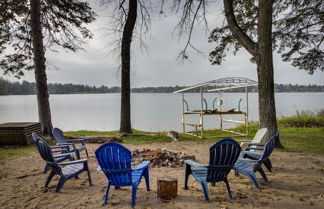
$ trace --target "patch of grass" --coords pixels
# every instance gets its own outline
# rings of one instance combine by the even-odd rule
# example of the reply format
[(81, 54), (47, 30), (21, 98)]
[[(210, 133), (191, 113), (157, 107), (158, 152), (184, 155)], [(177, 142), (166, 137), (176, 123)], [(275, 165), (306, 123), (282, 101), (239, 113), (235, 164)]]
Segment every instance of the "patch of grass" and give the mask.
[[(324, 126), (322, 127), (299, 128), (294, 127), (280, 128), (280, 140), (283, 146), (282, 151), (303, 152), (324, 154)], [(150, 132), (137, 130), (133, 130), (133, 133), (138, 135), (123, 136), (123, 143), (147, 144), (150, 143), (163, 143), (172, 141), (171, 137), (168, 137), (166, 132)], [(5, 159), (15, 157), (26, 153), (35, 150), (35, 148), (32, 144), (31, 146), (10, 146), (0, 147), (0, 163), (3, 163)], [(81, 136), (95, 136), (116, 137), (120, 137), (119, 131), (92, 131), (82, 130), (80, 131), (73, 131), (65, 132), (66, 135)], [(180, 132), (178, 141), (206, 141), (215, 142), (220, 139), (203, 139), (185, 134), (181, 133)], [(237, 139), (252, 139), (259, 128), (257, 123), (253, 123), (249, 125), (249, 135), (246, 137), (233, 137)], [(220, 130), (207, 130), (203, 133), (206, 137), (220, 134)], [(245, 127), (239, 126), (231, 130), (243, 132)], [(49, 138), (45, 139), (51, 144), (56, 144)], [(0, 177), (7, 174), (0, 172)], [(222, 132), (225, 137), (227, 133)]]
[(3, 160), (16, 156), (22, 155), (28, 152), (35, 150), (35, 147), (32, 145), (28, 146), (8, 146), (0, 147), (0, 163), (4, 161)]
[(282, 128), (280, 134), (280, 139), (282, 144), (284, 148), (281, 150), (286, 151), (303, 152), (324, 154), (324, 129), (323, 127), (321, 128)]
[(117, 131), (94, 131), (84, 130), (81, 130), (77, 131), (68, 131), (64, 133), (65, 135), (76, 136), (100, 136), (111, 137), (116, 136), (120, 133)]

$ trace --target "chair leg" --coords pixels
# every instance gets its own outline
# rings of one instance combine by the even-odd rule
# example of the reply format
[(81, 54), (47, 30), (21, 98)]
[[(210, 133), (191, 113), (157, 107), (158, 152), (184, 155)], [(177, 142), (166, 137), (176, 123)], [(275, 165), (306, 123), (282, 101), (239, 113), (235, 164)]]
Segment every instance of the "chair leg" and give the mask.
[(201, 185), (204, 193), (205, 200), (209, 200), (208, 189), (207, 182), (200, 182)]
[(268, 182), (268, 180), (265, 173), (262, 168), (263, 167), (259, 167), (257, 171), (258, 171), (266, 182)]
[(87, 157), (89, 157), (87, 149), (85, 148), (86, 153)]
[(146, 184), (147, 191), (150, 191), (149, 178), (149, 170), (147, 167), (144, 171), (144, 176)]
[(271, 166), (270, 161), (267, 160), (263, 162), (264, 166), (266, 167), (269, 172), (272, 172), (272, 170)]
[(88, 165), (88, 164), (86, 161), (84, 164), (84, 170), (87, 171), (89, 183), (90, 186), (92, 186), (92, 184), (90, 172)]
[(49, 184), (51, 180), (55, 174), (52, 170), (51, 173), (49, 175), (45, 184), (45, 186), (46, 188)]
[(185, 186), (184, 187), (186, 191), (188, 188), (188, 180), (189, 176), (191, 173), (191, 166), (187, 164), (186, 163), (185, 176)]
[(92, 186), (91, 176), (90, 173), (89, 168), (87, 171), (89, 183), (90, 186)]
[(270, 167), (272, 168), (272, 164), (270, 160), (270, 159), (265, 160), (268, 162)]
[(104, 199), (104, 205), (108, 204), (107, 203), (109, 190), (111, 185), (109, 181), (105, 194)]
[(233, 199), (232, 196), (230, 188), (230, 186), (227, 179), (224, 180), (224, 181), (226, 185), (229, 197), (231, 198), (229, 199)]
[(133, 185), (132, 186), (132, 207), (134, 207), (136, 203), (136, 198), (137, 186)]
[(58, 183), (56, 188), (56, 192), (59, 192), (63, 186), (67, 179), (66, 179), (63, 177), (61, 177)]
[(44, 174), (47, 173), (48, 169), (49, 171), (49, 167), (47, 163), (46, 164), (44, 168), (43, 174), (44, 172)]
[(76, 149), (75, 152), (77, 159), (78, 161), (80, 158), (80, 151)]
[(250, 173), (248, 176), (257, 189), (259, 189), (260, 188), (258, 182), (254, 173)]

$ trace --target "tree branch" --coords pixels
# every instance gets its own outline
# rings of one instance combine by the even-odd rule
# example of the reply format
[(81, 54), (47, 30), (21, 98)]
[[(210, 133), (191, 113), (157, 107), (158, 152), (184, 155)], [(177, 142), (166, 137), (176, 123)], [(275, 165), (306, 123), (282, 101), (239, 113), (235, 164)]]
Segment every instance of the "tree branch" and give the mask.
[(229, 28), (233, 35), (239, 42), (249, 53), (255, 57), (257, 56), (258, 52), (258, 50), (257, 43), (256, 43), (245, 33), (243, 31), (238, 24), (234, 14), (233, 4), (233, 0), (223, 0), (224, 4), (225, 12), (225, 16), (227, 20)]

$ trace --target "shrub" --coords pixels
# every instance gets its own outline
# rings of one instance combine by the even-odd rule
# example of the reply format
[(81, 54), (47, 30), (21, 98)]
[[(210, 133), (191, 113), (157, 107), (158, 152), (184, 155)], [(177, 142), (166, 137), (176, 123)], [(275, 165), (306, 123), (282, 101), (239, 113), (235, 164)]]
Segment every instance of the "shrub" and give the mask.
[(296, 115), (288, 117), (283, 117), (280, 119), (278, 121), (280, 127), (324, 127), (324, 108), (316, 113), (311, 111), (300, 111), (302, 112), (297, 111)]

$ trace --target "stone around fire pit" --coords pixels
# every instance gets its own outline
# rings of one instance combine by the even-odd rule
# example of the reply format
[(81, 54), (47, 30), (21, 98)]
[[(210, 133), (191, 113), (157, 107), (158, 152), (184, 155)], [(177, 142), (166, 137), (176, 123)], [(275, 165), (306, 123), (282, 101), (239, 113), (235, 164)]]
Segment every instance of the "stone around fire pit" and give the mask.
[(181, 152), (178, 152), (164, 148), (165, 149), (155, 149), (157, 150), (144, 149), (141, 151), (137, 150), (137, 149), (133, 150), (132, 157), (133, 155), (133, 164), (136, 165), (140, 164), (142, 161), (146, 160), (150, 160), (151, 162), (151, 167), (170, 167), (174, 168), (179, 167), (183, 167), (184, 165), (184, 161), (190, 159), (195, 160), (195, 156), (193, 155), (189, 155), (185, 153)]

